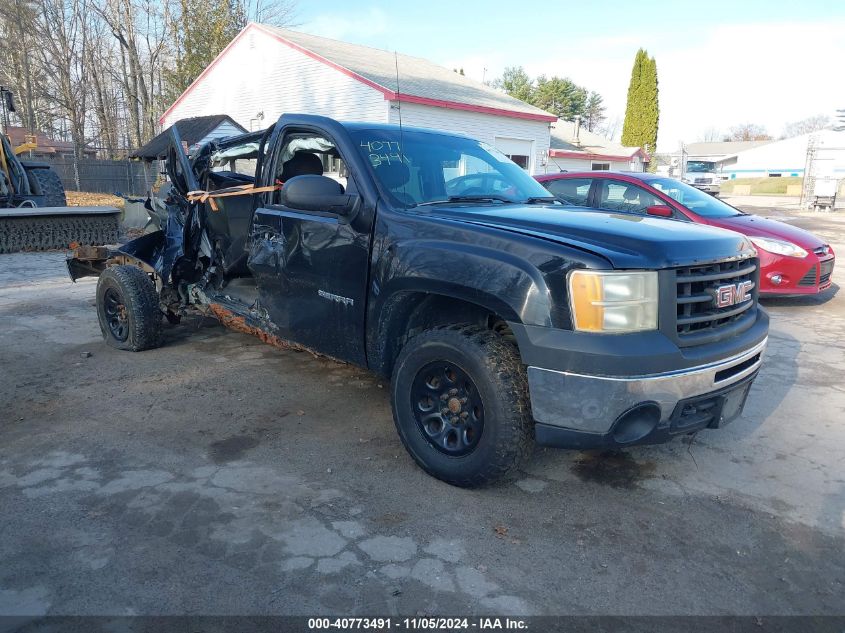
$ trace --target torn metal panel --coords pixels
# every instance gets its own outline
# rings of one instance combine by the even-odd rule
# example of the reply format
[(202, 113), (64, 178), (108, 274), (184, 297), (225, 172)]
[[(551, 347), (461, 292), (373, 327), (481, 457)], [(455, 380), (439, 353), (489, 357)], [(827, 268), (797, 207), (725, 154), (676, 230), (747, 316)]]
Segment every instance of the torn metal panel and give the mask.
[(262, 232), (259, 230), (249, 245), (248, 266), (254, 276), (269, 276), (276, 277), (282, 274), (287, 262), (287, 241), (284, 235), (278, 233), (266, 231)]

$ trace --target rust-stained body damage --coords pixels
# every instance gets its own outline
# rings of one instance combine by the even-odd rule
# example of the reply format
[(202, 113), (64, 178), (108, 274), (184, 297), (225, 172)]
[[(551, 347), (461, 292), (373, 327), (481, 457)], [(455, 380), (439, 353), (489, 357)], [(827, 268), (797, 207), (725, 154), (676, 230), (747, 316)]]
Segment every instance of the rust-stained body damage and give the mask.
[(223, 303), (213, 302), (208, 304), (209, 311), (228, 329), (254, 336), (265, 343), (277, 348), (287, 350), (307, 351), (317, 356), (321, 355), (311, 350), (284, 339), (273, 333), (275, 327), (268, 318), (258, 318), (248, 314), (242, 314), (234, 312)]

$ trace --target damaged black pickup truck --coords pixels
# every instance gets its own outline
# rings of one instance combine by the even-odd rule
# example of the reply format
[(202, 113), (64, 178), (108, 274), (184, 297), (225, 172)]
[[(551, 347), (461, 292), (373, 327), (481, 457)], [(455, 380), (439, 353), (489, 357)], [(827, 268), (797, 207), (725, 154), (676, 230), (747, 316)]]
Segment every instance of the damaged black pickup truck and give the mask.
[(768, 318), (757, 302), (758, 264), (753, 247), (741, 234), (646, 216), (600, 214), (561, 204), (498, 150), (465, 137), (432, 131), (362, 123), (343, 123), (317, 116), (285, 115), (268, 130), (205, 145), (188, 158), (174, 128), (166, 166), (173, 186), (157, 212), (159, 228), (112, 250), (86, 249), (67, 262), (72, 279), (98, 274), (97, 307), (102, 334), (112, 347), (138, 351), (160, 345), (163, 316), (174, 322), (191, 310), (210, 311), (228, 326), (280, 346), (297, 346), (389, 376), (395, 425), (409, 453), (426, 472), (457, 486), (479, 486), (512, 473), (536, 444), (581, 449), (663, 442), (675, 436), (722, 426), (740, 414), (767, 342)]

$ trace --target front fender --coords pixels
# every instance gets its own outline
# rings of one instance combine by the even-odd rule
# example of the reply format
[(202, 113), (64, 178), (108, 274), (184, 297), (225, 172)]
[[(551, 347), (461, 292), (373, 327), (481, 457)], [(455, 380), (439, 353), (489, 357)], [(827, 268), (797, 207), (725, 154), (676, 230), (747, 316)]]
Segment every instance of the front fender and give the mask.
[(384, 304), (393, 294), (412, 291), (450, 296), (479, 305), (507, 320), (542, 326), (551, 326), (552, 297), (543, 274), (528, 261), (511, 253), (492, 249), (480, 245), (432, 240), (407, 240), (392, 244), (376, 267), (378, 274), (373, 286), (373, 295), (370, 305), (376, 314), (381, 314)]
[(411, 316), (425, 298), (433, 296), (455, 298), (454, 311), (444, 310), (443, 316), (460, 322), (464, 318), (467, 304), (476, 306), (507, 321), (547, 326), (552, 323), (552, 297), (543, 274), (528, 261), (510, 253), (472, 244), (447, 241), (413, 239), (391, 243), (372, 267), (374, 272), (368, 305), (367, 332), (368, 366), (388, 376), (392, 361), (402, 344)]

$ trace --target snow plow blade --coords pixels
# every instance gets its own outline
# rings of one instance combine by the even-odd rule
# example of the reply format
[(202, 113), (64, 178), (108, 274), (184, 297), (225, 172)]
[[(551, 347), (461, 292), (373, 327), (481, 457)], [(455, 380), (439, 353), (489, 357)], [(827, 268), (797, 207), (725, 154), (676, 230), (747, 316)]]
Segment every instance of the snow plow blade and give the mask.
[(121, 211), (113, 207), (39, 207), (37, 208), (14, 208), (0, 209), (0, 253), (73, 248), (78, 245), (95, 245), (112, 244), (117, 243)]

